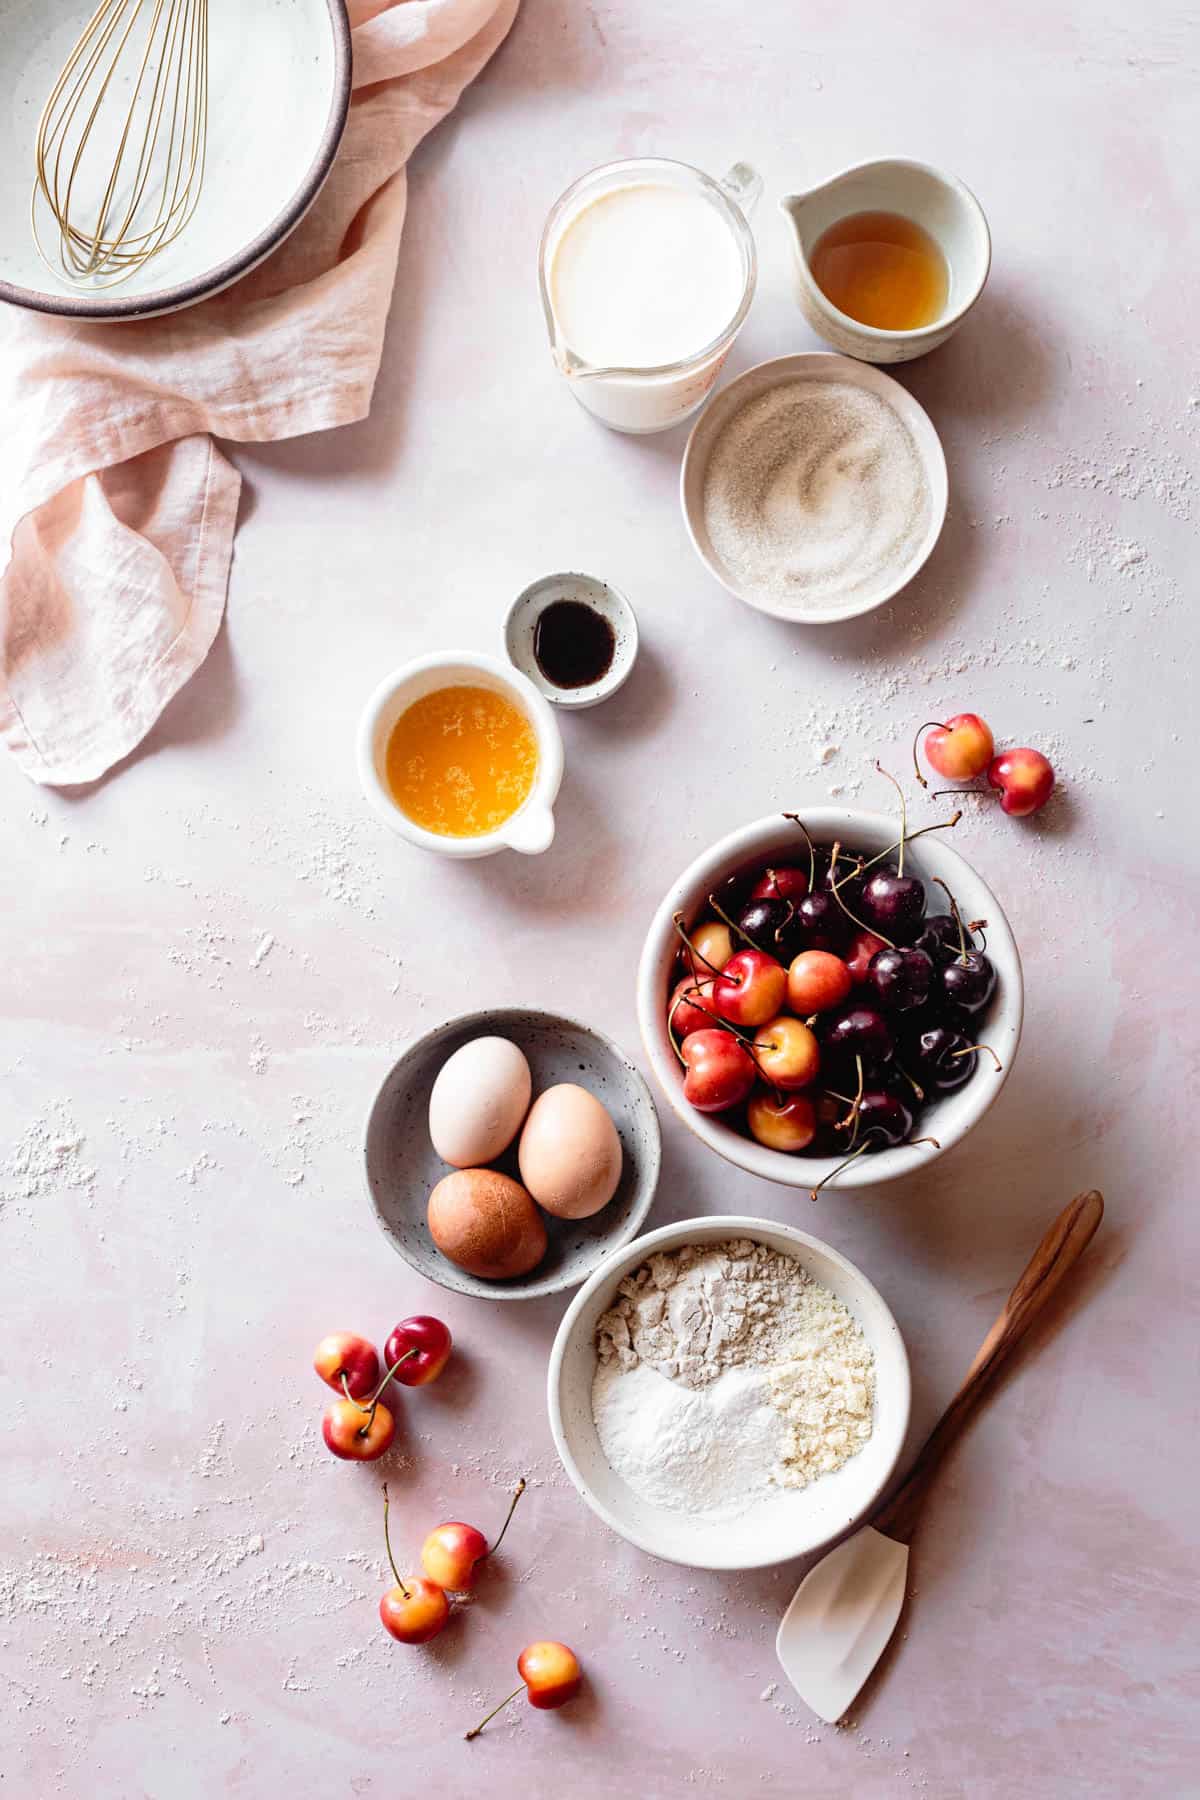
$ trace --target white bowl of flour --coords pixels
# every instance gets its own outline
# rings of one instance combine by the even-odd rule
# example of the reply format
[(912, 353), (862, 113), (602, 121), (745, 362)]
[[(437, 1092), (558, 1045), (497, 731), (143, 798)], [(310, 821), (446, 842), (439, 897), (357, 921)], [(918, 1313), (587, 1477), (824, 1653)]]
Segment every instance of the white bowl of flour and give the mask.
[(778, 358), (748, 370), (723, 389), (701, 415), (689, 439), (681, 470), (681, 500), (686, 525), (696, 551), (717, 580), (748, 606), (794, 623), (829, 623), (862, 615), (892, 599), (922, 568), (937, 542), (948, 506), (948, 480), (940, 439), (923, 408), (899, 383), (874, 366), (823, 351)]
[(611, 1255), (582, 1287), (562, 1321), (551, 1353), (548, 1382), (549, 1419), (562, 1464), (589, 1507), (614, 1531), (651, 1555), (690, 1566), (729, 1570), (768, 1566), (813, 1552), (856, 1524), (883, 1493), (898, 1460), (910, 1416), (908, 1357), (894, 1318), (872, 1283), (838, 1252), (798, 1229), (768, 1221), (735, 1216), (690, 1220), (649, 1233)]

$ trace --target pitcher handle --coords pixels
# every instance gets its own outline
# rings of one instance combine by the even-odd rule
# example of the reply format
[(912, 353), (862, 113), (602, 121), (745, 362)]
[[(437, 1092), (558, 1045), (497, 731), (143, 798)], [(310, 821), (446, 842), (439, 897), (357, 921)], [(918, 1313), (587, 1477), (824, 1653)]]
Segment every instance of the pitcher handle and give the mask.
[(763, 192), (763, 180), (756, 170), (747, 162), (738, 162), (732, 166), (718, 184), (722, 190), (741, 210), (747, 218), (751, 216)]

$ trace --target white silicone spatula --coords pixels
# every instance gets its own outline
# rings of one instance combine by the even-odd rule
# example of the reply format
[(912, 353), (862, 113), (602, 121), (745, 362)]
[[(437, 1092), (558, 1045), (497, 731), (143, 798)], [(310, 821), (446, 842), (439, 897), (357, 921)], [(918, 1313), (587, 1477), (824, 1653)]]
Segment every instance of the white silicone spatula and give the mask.
[(1062, 1212), (1041, 1241), (976, 1356), (965, 1381), (924, 1444), (904, 1482), (882, 1501), (866, 1526), (840, 1544), (809, 1572), (797, 1591), (780, 1625), (776, 1649), (783, 1668), (803, 1700), (823, 1719), (835, 1724), (856, 1696), (887, 1645), (901, 1613), (906, 1586), (909, 1548), (924, 1497), (943, 1459), (971, 1419), (993, 1376), (1081, 1256), (1099, 1225), (1103, 1210), (1102, 1195), (1092, 1190), (1076, 1197)]

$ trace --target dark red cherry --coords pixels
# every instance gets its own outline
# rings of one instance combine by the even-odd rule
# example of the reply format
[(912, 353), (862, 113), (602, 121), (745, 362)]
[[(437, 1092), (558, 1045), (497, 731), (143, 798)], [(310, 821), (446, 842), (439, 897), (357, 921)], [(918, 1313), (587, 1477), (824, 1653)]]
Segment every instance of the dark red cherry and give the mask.
[(796, 924), (802, 940), (800, 948), (827, 950), (837, 955), (845, 945), (852, 927), (851, 923), (829, 889), (817, 887), (796, 905)]
[(923, 950), (937, 962), (944, 961), (951, 955), (958, 956), (961, 952), (958, 927), (954, 919), (948, 914), (928, 915), (924, 920), (920, 933), (913, 941), (915, 947)]
[(955, 1091), (968, 1082), (977, 1065), (977, 1055), (968, 1036), (951, 1024), (921, 1021), (916, 1029), (906, 1034), (902, 1047), (904, 1065), (923, 1088), (943, 1093)]
[(882, 935), (898, 942), (907, 942), (917, 935), (924, 915), (926, 900), (924, 885), (918, 878), (900, 874), (896, 869), (885, 866), (871, 874), (862, 888), (858, 908), (864, 922)]
[(968, 1014), (974, 1014), (987, 1005), (995, 989), (996, 979), (994, 968), (984, 953), (977, 951), (968, 951), (965, 957), (960, 956), (939, 970), (939, 986), (945, 998)]
[(882, 1088), (868, 1088), (863, 1093), (859, 1109), (858, 1137), (866, 1144), (868, 1153), (899, 1145), (911, 1135), (914, 1123), (914, 1113), (894, 1091)]
[(883, 1013), (875, 1007), (860, 1005), (848, 1007), (831, 1014), (823, 1015), (818, 1029), (822, 1042), (841, 1063), (852, 1067), (856, 1056), (861, 1057), (865, 1068), (877, 1068), (891, 1061), (894, 1053), (894, 1042), (891, 1030)]
[(765, 899), (780, 899), (790, 901), (794, 904), (803, 898), (809, 890), (808, 870), (790, 866), (773, 866), (766, 869), (752, 888), (750, 898), (754, 900)]
[(935, 969), (933, 959), (922, 949), (902, 947), (896, 949), (884, 948), (874, 955), (868, 969), (868, 983), (882, 1006), (893, 1012), (907, 1012), (923, 1006), (928, 999), (934, 979)]
[(757, 899), (746, 904), (735, 918), (738, 928), (758, 949), (788, 965), (805, 945), (797, 915), (798, 909), (790, 901), (783, 899)]

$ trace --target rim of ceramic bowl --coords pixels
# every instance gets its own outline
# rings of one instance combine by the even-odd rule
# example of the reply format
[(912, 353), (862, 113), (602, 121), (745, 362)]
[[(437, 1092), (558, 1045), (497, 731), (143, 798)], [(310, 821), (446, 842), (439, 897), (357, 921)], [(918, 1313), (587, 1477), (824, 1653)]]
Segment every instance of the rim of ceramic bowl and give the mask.
[(619, 1252), (634, 1239), (653, 1206), (661, 1174), (662, 1152), (661, 1123), (650, 1083), (625, 1051), (611, 1038), (595, 1026), (543, 1008), (513, 1005), (490, 1008), (450, 1016), (406, 1042), (384, 1075), (367, 1109), (361, 1134), (363, 1178), (373, 1215), (392, 1248), (418, 1275), (464, 1298), (509, 1301), (544, 1298), (579, 1286), (579, 1280), (589, 1281), (596, 1270), (579, 1279), (568, 1275), (538, 1281), (536, 1268), (526, 1276), (493, 1285), (477, 1277), (468, 1277), (479, 1284), (474, 1290), (452, 1287), (431, 1268), (419, 1263), (401, 1244), (384, 1217), (371, 1183), (367, 1152), (372, 1123), (384, 1092), (398, 1068), (436, 1037), (451, 1030), (479, 1029), (480, 1034), (502, 1032), (511, 1015), (535, 1016), (550, 1028), (565, 1028), (595, 1040), (632, 1079), (651, 1126), (647, 1133), (647, 1165), (640, 1180), (644, 1191), (622, 1234), (604, 1251), (602, 1260)]
[[(679, 488), (680, 505), (687, 535), (701, 563), (726, 591), (754, 610), (797, 626), (820, 626), (840, 623), (865, 615), (889, 603), (916, 578), (935, 550), (947, 517), (949, 494), (948, 469), (940, 436), (924, 407), (904, 386), (880, 367), (831, 350), (801, 352), (764, 360), (740, 373), (709, 401), (692, 426), (680, 465)], [(815, 612), (797, 612), (734, 585), (732, 577), (702, 543), (696, 527), (688, 491), (689, 474), (718, 412), (724, 414), (721, 430), (737, 409), (726, 402), (755, 378), (761, 381), (765, 371), (775, 371), (775, 379), (762, 385), (763, 393), (788, 381), (809, 376), (839, 376), (851, 384), (879, 394), (890, 404), (912, 435), (930, 490), (931, 519), (923, 539), (894, 577), (865, 599)]]
[(334, 50), (333, 91), (325, 129), (303, 180), (286, 206), (246, 245), (205, 272), (186, 281), (146, 293), (105, 298), (100, 295), (59, 294), (0, 281), (0, 300), (34, 311), (90, 323), (119, 322), (180, 310), (218, 293), (250, 272), (288, 237), (314, 203), (332, 167), (347, 123), (352, 90), (352, 43), (346, 0), (326, 0)]
[[(639, 628), (635, 611), (624, 592), (612, 583), (580, 571), (557, 571), (537, 578), (520, 590), (505, 614), (503, 635), (507, 657), (517, 671), (531, 681), (549, 704), (566, 710), (586, 710), (612, 697), (625, 685), (633, 671), (640, 648)], [(621, 619), (625, 645), (617, 644), (610, 667), (602, 677), (577, 689), (558, 689), (544, 677), (527, 675), (517, 662), (515, 654), (515, 629), (522, 607), (536, 602), (539, 590), (547, 589), (545, 602), (535, 607), (528, 634), (531, 651), (537, 619), (557, 599), (571, 596), (548, 591), (556, 587), (561, 590), (570, 584), (577, 584), (585, 591), (603, 590), (611, 599), (613, 612)]]
[(742, 299), (731, 321), (713, 340), (684, 358), (662, 364), (641, 366), (591, 365), (563, 339), (564, 346), (580, 365), (579, 374), (655, 378), (682, 372), (707, 361), (733, 341), (749, 312), (757, 286), (758, 267), (757, 246), (749, 220), (736, 198), (726, 191), (719, 180), (698, 167), (677, 158), (639, 156), (616, 159), (585, 171), (557, 196), (548, 213), (538, 245), (539, 294), (552, 347), (557, 343), (557, 322), (548, 288), (547, 261), (553, 230), (580, 190), (597, 177), (647, 165), (674, 170), (683, 170), (700, 181), (725, 212), (747, 263)]
[[(786, 1222), (743, 1215), (718, 1214), (692, 1218), (656, 1229), (613, 1250), (585, 1281), (570, 1303), (555, 1334), (547, 1369), (547, 1406), (552, 1435), (562, 1466), (582, 1499), (606, 1525), (626, 1541), (655, 1558), (683, 1566), (726, 1572), (775, 1566), (796, 1557), (815, 1553), (856, 1528), (879, 1500), (894, 1477), (903, 1449), (911, 1413), (911, 1369), (906, 1344), (891, 1308), (867, 1275), (836, 1247)], [(880, 1323), (900, 1390), (890, 1427), (895, 1443), (881, 1476), (850, 1519), (819, 1540), (779, 1555), (773, 1553), (748, 1561), (744, 1557), (702, 1562), (676, 1557), (623, 1522), (591, 1488), (570, 1449), (563, 1420), (562, 1377), (567, 1352), (578, 1334), (581, 1316), (600, 1287), (615, 1276), (626, 1273), (657, 1250), (669, 1250), (697, 1240), (698, 1233), (704, 1238), (746, 1237), (763, 1243), (763, 1234), (781, 1235), (800, 1250), (811, 1250), (835, 1263), (850, 1279)]]
[[(378, 819), (419, 848), (447, 857), (463, 860), (477, 859), (509, 849), (519, 854), (539, 854), (553, 842), (553, 811), (566, 765), (563, 741), (555, 712), (529, 679), (505, 659), (473, 651), (434, 652), (402, 664), (381, 680), (369, 697), (360, 716), (356, 742), (356, 758), (361, 788)], [(441, 669), (474, 669), (491, 675), (501, 684), (511, 689), (529, 718), (538, 740), (539, 765), (530, 792), (517, 810), (496, 831), (469, 838), (453, 838), (428, 831), (406, 815), (381, 783), (375, 764), (375, 733), (380, 716), (402, 687), (417, 677)], [(534, 849), (512, 842), (513, 827), (539, 810), (550, 816), (550, 838)]]
[[(981, 274), (975, 287), (956, 309), (941, 313), (937, 320), (925, 326), (900, 330), (871, 326), (842, 311), (819, 289), (815, 289), (824, 306), (837, 320), (870, 340), (886, 342), (897, 341), (912, 343), (943, 334), (957, 326), (981, 297), (989, 276), (992, 256), (991, 232), (983, 207), (971, 188), (960, 178), (933, 165), (912, 158), (883, 156), (848, 165), (818, 185), (824, 189), (849, 177), (885, 167), (912, 170), (953, 191), (981, 230), (984, 250)], [(795, 196), (784, 196), (779, 203), (782, 210), (787, 211), (786, 200)], [(802, 256), (802, 260), (811, 277), (807, 258)]]
[[(637, 975), (637, 1008), (643, 1045), (659, 1088), (676, 1117), (704, 1144), (736, 1167), (788, 1187), (809, 1191), (841, 1161), (773, 1151), (720, 1122), (722, 1117), (699, 1112), (684, 1099), (678, 1061), (665, 1038), (665, 982), (658, 970), (675, 938), (673, 915), (677, 910), (691, 916), (698, 906), (697, 894), (729, 872), (767, 854), (787, 823), (782, 812), (765, 816), (726, 835), (694, 859), (672, 885), (655, 912), (645, 937)], [(1003, 1040), (1002, 1068), (995, 1074), (980, 1064), (968, 1085), (935, 1103), (939, 1107), (960, 1103), (973, 1091), (974, 1102), (955, 1123), (931, 1125), (938, 1142), (918, 1159), (906, 1144), (861, 1157), (826, 1183), (826, 1192), (879, 1186), (923, 1171), (967, 1136), (996, 1102), (1009, 1077), (1021, 1040), (1024, 1006), (1022, 970), (1018, 948), (1006, 916), (991, 887), (963, 855), (935, 834), (913, 847), (913, 856), (954, 885), (966, 876), (983, 897), (988, 923), (988, 954), (998, 973), (998, 1000), (988, 1018), (989, 1035)], [(853, 840), (854, 827), (894, 835), (896, 821), (881, 813), (826, 805), (799, 809), (816, 842)]]

